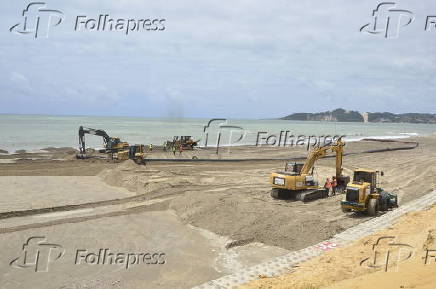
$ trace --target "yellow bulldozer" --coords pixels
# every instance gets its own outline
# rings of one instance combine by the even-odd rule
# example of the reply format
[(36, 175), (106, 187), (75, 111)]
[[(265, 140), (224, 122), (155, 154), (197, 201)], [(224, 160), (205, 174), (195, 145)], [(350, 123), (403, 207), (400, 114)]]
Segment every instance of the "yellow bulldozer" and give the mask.
[(371, 216), (375, 216), (378, 211), (386, 211), (392, 208), (398, 207), (398, 200), (397, 195), (387, 192), (380, 188), (378, 182), (378, 177), (384, 175), (384, 173), (379, 171), (364, 169), (358, 169), (354, 171), (353, 177), (353, 181), (348, 184), (346, 188), (345, 198), (341, 202), (341, 207), (343, 212), (348, 212), (352, 211), (361, 212), (365, 212)]
[(174, 136), (172, 141), (166, 141), (164, 145), (164, 150), (171, 150), (174, 146), (177, 150), (181, 145), (184, 150), (193, 150), (196, 146), (197, 148), (199, 140), (195, 141), (191, 136)]
[(326, 156), (329, 151), (336, 152), (336, 173), (335, 177), (337, 182), (336, 191), (340, 193), (344, 190), (349, 181), (349, 177), (342, 175), (342, 168), (343, 148), (345, 144), (340, 138), (335, 143), (321, 147), (317, 147), (309, 153), (304, 164), (298, 163), (287, 163), (284, 171), (270, 173), (269, 181), (272, 186), (271, 195), (275, 199), (284, 198), (293, 198), (304, 202), (328, 196), (328, 189), (319, 186), (313, 175), (314, 165), (317, 160)]
[(139, 144), (135, 144), (137, 145), (131, 145), (126, 149), (116, 152), (115, 157), (118, 161), (122, 161), (130, 159), (132, 159), (135, 163), (140, 164), (145, 164), (145, 152), (146, 150), (145, 145)]

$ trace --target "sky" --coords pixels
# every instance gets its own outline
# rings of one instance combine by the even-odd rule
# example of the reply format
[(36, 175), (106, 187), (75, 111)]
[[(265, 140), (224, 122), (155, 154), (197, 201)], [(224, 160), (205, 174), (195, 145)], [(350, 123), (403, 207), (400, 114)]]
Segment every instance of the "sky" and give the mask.
[[(19, 0), (5, 0), (0, 14), (0, 113), (161, 117), (178, 117), (275, 118), (298, 112), (319, 112), (340, 107), (357, 111), (421, 112), (436, 113), (436, 28), (425, 31), (427, 16), (436, 15), (436, 1), (397, 1), (397, 9), (404, 9), (413, 13), (413, 22), (400, 28), (398, 37), (386, 38), (381, 34), (361, 32), (361, 27), (374, 21), (372, 12), (380, 1), (312, 0), (299, 1), (291, 0), (201, 0), (114, 0), (110, 1), (78, 0), (63, 1), (45, 0), (46, 8), (63, 12), (63, 20), (59, 25), (50, 27), (47, 38), (44, 30), (35, 38), (34, 33), (24, 34), (16, 33), (21, 26), (10, 32), (11, 26), (24, 23), (22, 13), (30, 2)], [(135, 30), (126, 35), (125, 31), (104, 31), (74, 30), (77, 15), (95, 19), (107, 13), (111, 19), (165, 19), (163, 31)], [(399, 22), (404, 26), (408, 19), (407, 14)], [(58, 18), (54, 14), (51, 24)]]

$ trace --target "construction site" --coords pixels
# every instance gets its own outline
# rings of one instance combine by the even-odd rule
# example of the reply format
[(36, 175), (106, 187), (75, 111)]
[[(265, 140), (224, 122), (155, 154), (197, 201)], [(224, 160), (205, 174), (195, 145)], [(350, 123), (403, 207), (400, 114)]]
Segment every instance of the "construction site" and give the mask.
[[(325, 273), (326, 279), (291, 281), (297, 264), (284, 262), (280, 270), (273, 270), (274, 265), (258, 266), (320, 244), (354, 228), (396, 212), (436, 190), (436, 137), (430, 136), (394, 141), (370, 139), (347, 143), (340, 139), (332, 144), (313, 148), (308, 152), (305, 147), (289, 148), (242, 146), (219, 152), (212, 148), (197, 147), (192, 137), (176, 137), (167, 142), (168, 146), (132, 145), (101, 130), (79, 127), (79, 148), (48, 148), (34, 154), (25, 151), (0, 155), (0, 184), (3, 192), (0, 204), (0, 245), (4, 252), (0, 268), (8, 277), (2, 288), (25, 288), (37, 284), (46, 288), (193, 288), (296, 288), (321, 288), (339, 278)], [(48, 257), (47, 273), (32, 275), (32, 270), (14, 271), (13, 266), (29, 267), (29, 260), (20, 259), (20, 248), (38, 236), (45, 236), (47, 242), (61, 246), (63, 251), (59, 259)], [(92, 262), (82, 252), (104, 252), (134, 252), (158, 252), (160, 259), (152, 266), (126, 260), (119, 264)], [(99, 151), (88, 149), (85, 140), (88, 135), (102, 137), (104, 148)], [(354, 267), (340, 269), (344, 272), (341, 280), (357, 276)], [(345, 244), (329, 241), (332, 250)]]
[(93, 1), (71, 0), (67, 1), (6, 1), (1, 10), (0, 79), (0, 289), (436, 289), (436, 80), (435, 72), (436, 1), (288, 1), (238, 0)]

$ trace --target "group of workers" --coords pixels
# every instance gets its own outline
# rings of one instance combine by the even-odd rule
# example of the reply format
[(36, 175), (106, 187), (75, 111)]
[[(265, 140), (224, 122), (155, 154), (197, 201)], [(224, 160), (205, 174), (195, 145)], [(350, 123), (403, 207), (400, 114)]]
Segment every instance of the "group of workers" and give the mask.
[(324, 186), (325, 189), (328, 190), (328, 194), (329, 196), (333, 196), (337, 194), (336, 193), (337, 181), (335, 176), (334, 175), (331, 181), (330, 178), (327, 178)]
[(163, 149), (164, 151), (171, 150), (171, 153), (172, 151), (173, 155), (176, 155), (176, 152), (179, 151), (180, 156), (183, 153), (184, 149), (182, 145), (183, 144), (178, 144), (178, 145), (174, 143), (173, 144), (167, 143), (169, 142), (164, 142), (163, 147)]
[[(175, 155), (178, 150), (180, 155), (182, 154), (184, 150), (182, 145), (181, 144), (177, 146), (174, 143), (170, 148), (174, 156)], [(168, 146), (166, 141), (163, 146), (163, 150), (166, 151), (168, 150)], [(153, 144), (149, 144), (148, 147), (149, 151), (151, 152), (153, 149)]]
[[(174, 144), (171, 148), (171, 149), (173, 153), (173, 155), (175, 155), (177, 150), (176, 146)], [(180, 156), (183, 152), (183, 150), (184, 150), (182, 145), (180, 145), (179, 144), (178, 149)]]

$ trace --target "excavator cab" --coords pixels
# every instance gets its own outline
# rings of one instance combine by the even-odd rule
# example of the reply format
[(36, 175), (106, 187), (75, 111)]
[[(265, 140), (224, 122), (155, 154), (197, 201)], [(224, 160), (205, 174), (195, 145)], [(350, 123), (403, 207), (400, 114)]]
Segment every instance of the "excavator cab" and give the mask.
[(299, 175), (304, 165), (303, 163), (286, 163), (285, 169), (284, 173), (286, 174), (287, 173), (291, 175)]

